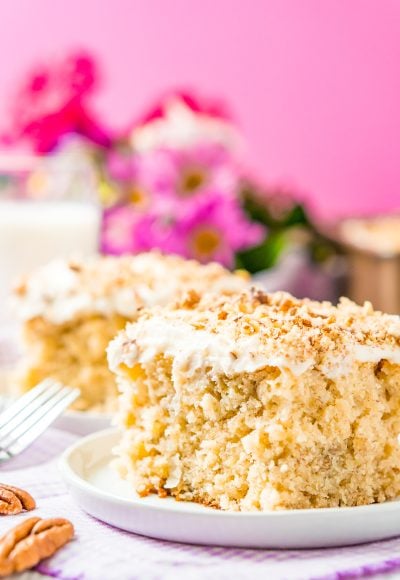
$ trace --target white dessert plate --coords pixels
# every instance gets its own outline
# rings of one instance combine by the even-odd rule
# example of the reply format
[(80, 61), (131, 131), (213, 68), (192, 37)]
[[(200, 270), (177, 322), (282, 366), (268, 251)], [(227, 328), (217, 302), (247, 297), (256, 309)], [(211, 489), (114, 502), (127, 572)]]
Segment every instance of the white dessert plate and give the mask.
[(400, 534), (400, 501), (395, 501), (359, 507), (295, 510), (268, 512), (225, 512), (188, 502), (178, 502), (170, 498), (162, 499), (155, 495), (139, 498), (128, 483), (120, 479), (110, 464), (112, 457), (111, 450), (118, 440), (119, 434), (115, 429), (108, 429), (85, 437), (65, 451), (59, 462), (60, 471), (74, 499), (87, 513), (117, 528), (154, 538), (187, 543), (250, 548), (310, 548), (340, 546), (362, 543), (390, 538)]

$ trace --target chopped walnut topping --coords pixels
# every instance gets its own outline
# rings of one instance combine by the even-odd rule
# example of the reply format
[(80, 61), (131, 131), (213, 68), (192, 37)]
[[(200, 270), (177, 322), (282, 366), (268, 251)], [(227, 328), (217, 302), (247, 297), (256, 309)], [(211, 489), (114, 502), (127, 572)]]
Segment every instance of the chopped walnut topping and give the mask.
[[(166, 322), (173, 320), (175, 324), (189, 323), (192, 328), (204, 330), (211, 335), (220, 335), (227, 339), (237, 341), (244, 337), (254, 337), (253, 347), (257, 352), (269, 357), (280, 356), (294, 365), (301, 365), (307, 362), (316, 365), (328, 365), (331, 370), (345, 358), (355, 356), (354, 349), (359, 346), (378, 347), (393, 350), (400, 347), (400, 317), (375, 312), (369, 303), (359, 306), (346, 299), (341, 299), (337, 307), (328, 302), (318, 302), (305, 299), (300, 300), (284, 292), (267, 294), (259, 290), (252, 290), (227, 296), (204, 295), (200, 297), (197, 293), (190, 293), (182, 300), (170, 306), (145, 309), (138, 317), (138, 322), (159, 317)], [(238, 348), (234, 351), (239, 357), (243, 354)]]
[(192, 309), (199, 303), (200, 299), (200, 295), (194, 290), (189, 290), (183, 297), (181, 303), (180, 301), (180, 306), (184, 308)]
[(75, 263), (71, 263), (70, 261), (69, 265), (69, 269), (74, 272), (79, 273), (82, 271), (82, 268), (79, 264)]

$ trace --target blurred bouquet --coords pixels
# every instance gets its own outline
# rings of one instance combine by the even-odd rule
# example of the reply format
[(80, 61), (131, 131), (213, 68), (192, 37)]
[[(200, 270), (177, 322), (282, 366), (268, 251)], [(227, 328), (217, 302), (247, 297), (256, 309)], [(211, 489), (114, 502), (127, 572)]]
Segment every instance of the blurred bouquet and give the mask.
[[(143, 117), (122, 134), (108, 130), (92, 111), (91, 97), (97, 86), (97, 72), (94, 60), (87, 55), (79, 54), (35, 72), (16, 96), (11, 114), (11, 125), (4, 139), (9, 145), (28, 144), (33, 152), (41, 157), (27, 184), (27, 194), (36, 197), (61, 190), (63, 195), (77, 195), (88, 185), (96, 191), (104, 209), (101, 243), (102, 252), (116, 255), (133, 253), (157, 248), (165, 252), (178, 254), (204, 262), (217, 261), (228, 267), (243, 267), (254, 273), (275, 265), (287, 246), (295, 230), (310, 231), (311, 226), (303, 207), (286, 191), (267, 192), (248, 176), (240, 160), (241, 137), (234, 123), (220, 104), (204, 101), (190, 93), (175, 92), (167, 95)], [(51, 180), (49, 175), (57, 175), (58, 184)], [(62, 180), (59, 175), (71, 176)]]

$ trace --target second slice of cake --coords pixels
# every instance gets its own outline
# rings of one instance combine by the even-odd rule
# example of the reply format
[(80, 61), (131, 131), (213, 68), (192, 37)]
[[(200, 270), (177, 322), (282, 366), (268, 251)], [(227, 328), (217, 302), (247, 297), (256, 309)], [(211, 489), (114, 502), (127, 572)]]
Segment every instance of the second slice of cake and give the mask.
[(400, 494), (400, 450), (397, 438), (400, 430), (400, 323), (398, 317), (375, 312), (367, 302), (362, 308), (344, 299), (338, 306), (296, 299), (284, 292), (270, 295), (254, 291), (220, 299), (192, 294), (175, 306), (146, 310), (111, 343), (108, 351), (110, 368), (117, 374), (121, 391), (119, 417), (123, 435), (116, 452), (118, 469), (140, 495), (155, 492), (230, 510), (258, 510), (362, 505), (392, 499)]
[(18, 315), (22, 320), (26, 354), (21, 370), (19, 383), (23, 390), (31, 388), (46, 377), (52, 377), (64, 383), (81, 389), (81, 396), (73, 406), (80, 410), (92, 409), (109, 410), (115, 405), (116, 391), (115, 381), (107, 366), (105, 349), (109, 342), (127, 322), (135, 319), (138, 309), (178, 299), (189, 288), (194, 287), (200, 291), (211, 290), (218, 294), (229, 293), (247, 286), (247, 275), (230, 273), (217, 263), (202, 265), (193, 260), (186, 260), (177, 256), (166, 256), (156, 252), (152, 252), (129, 257), (96, 257), (83, 260), (61, 260), (53, 262), (34, 272), (24, 280), (16, 290), (15, 299)]

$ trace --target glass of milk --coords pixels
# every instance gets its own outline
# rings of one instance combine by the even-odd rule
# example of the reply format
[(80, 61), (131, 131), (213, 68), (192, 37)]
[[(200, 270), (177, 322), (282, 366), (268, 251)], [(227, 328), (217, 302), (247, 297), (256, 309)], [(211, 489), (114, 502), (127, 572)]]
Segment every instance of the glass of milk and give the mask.
[[(95, 203), (96, 191), (85, 173), (78, 184), (76, 180), (76, 163), (70, 163), (69, 168), (47, 166), (44, 175), (48, 184), (47, 189), (35, 198), (29, 190), (29, 179), (40, 176), (37, 170), (37, 160), (33, 159), (28, 163), (24, 159), (16, 165), (14, 158), (4, 158), (0, 155), (0, 176), (3, 180), (0, 190), (0, 322), (12, 320), (9, 304), (10, 290), (20, 277), (53, 259), (74, 256), (85, 256), (94, 254), (98, 252), (101, 215), (100, 207)], [(10, 187), (4, 188), (5, 181), (10, 183)], [(69, 188), (67, 192), (66, 182)]]
[(7, 318), (7, 303), (11, 288), (18, 278), (53, 259), (72, 256), (83, 256), (95, 254), (98, 250), (98, 246), (100, 223), (100, 209), (93, 204), (69, 200), (57, 201), (9, 200), (0, 201), (0, 317)]

